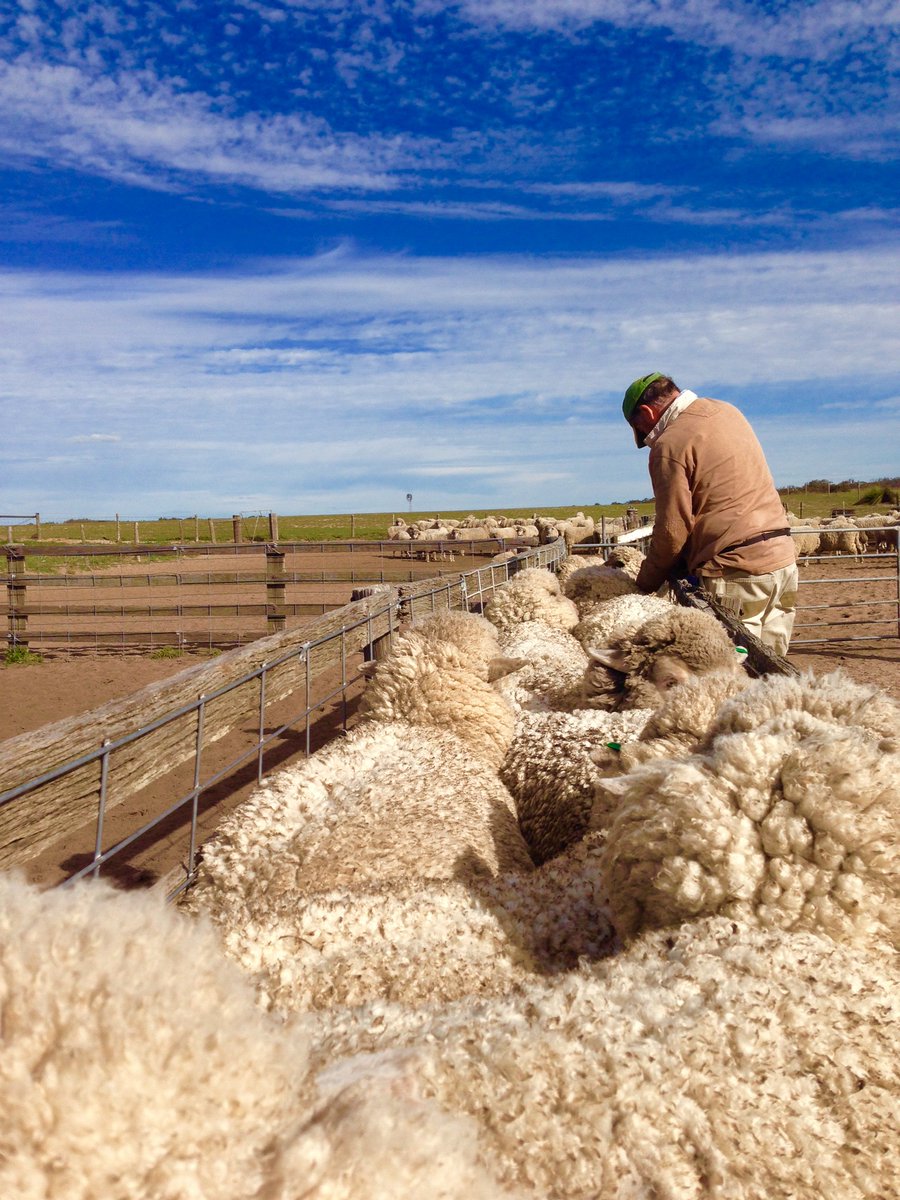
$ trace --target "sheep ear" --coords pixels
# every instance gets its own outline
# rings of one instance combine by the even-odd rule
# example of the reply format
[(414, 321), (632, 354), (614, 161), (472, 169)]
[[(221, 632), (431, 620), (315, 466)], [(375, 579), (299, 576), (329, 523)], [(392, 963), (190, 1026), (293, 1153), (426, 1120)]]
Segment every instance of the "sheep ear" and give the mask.
[(368, 680), (373, 678), (376, 672), (378, 664), (377, 660), (372, 660), (363, 663), (360, 668), (360, 672), (364, 678)]
[(488, 663), (488, 681), (492, 683), (528, 664), (529, 659), (505, 656), (496, 656)]
[(600, 647), (592, 647), (587, 650), (589, 659), (595, 664), (601, 665), (610, 669), (627, 673), (626, 653), (623, 649)]
[(597, 781), (596, 786), (613, 795), (621, 796), (625, 794), (631, 783), (631, 779), (627, 774), (611, 777), (606, 777)]

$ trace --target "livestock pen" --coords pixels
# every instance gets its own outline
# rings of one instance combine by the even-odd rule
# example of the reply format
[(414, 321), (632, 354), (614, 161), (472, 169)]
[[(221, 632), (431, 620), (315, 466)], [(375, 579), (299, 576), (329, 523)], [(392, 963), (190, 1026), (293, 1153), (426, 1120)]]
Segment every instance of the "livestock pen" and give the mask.
[(132, 696), (71, 719), (10, 739), (0, 749), (0, 868), (22, 866), (32, 878), (54, 883), (106, 872), (127, 884), (156, 881), (160, 859), (171, 860), (174, 845), (181, 847), (181, 863), (172, 886), (177, 891), (190, 876), (198, 843), (216, 824), (219, 802), (235, 803), (266, 771), (296, 753), (308, 754), (346, 725), (361, 687), (363, 661), (384, 652), (396, 632), (409, 621), (440, 608), (477, 608), (522, 565), (553, 567), (566, 553), (562, 542), (526, 550), (513, 560), (401, 585), (371, 584), (372, 594), (298, 626), (236, 648)]

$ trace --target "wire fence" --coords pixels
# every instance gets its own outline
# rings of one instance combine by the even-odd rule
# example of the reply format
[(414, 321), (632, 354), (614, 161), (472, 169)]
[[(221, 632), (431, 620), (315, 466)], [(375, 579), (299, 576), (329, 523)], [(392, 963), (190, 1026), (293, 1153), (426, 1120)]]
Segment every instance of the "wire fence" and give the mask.
[[(340, 726), (346, 730), (352, 688), (362, 680), (362, 660), (387, 654), (395, 634), (409, 621), (444, 608), (480, 609), (493, 592), (523, 566), (554, 568), (567, 552), (562, 541), (530, 550), (513, 559), (438, 579), (432, 578), (399, 589), (386, 585), (373, 586), (371, 595), (347, 605), (307, 630), (266, 638), (250, 650), (261, 660), (246, 667), (247, 648), (241, 648), (198, 673), (195, 668), (175, 678), (161, 696), (157, 688), (70, 722), (8, 740), (0, 766), (0, 868), (24, 864), (69, 835), (91, 829), (93, 847), (83, 863), (67, 874), (66, 883), (97, 874), (176, 821), (187, 841), (181, 863), (165, 886), (172, 898), (192, 879), (199, 840), (201, 798), (246, 764), (254, 763), (256, 783), (265, 776), (267, 750), (289, 730), (300, 735), (302, 753), (310, 755), (315, 716), (336, 702), (341, 709)], [(190, 785), (148, 818), (112, 838), (107, 837), (111, 811), (142, 787), (177, 768), (190, 770)], [(210, 772), (205, 768), (212, 743), (252, 719), (255, 732), (250, 742)], [(273, 723), (270, 702), (287, 701), (289, 714)]]

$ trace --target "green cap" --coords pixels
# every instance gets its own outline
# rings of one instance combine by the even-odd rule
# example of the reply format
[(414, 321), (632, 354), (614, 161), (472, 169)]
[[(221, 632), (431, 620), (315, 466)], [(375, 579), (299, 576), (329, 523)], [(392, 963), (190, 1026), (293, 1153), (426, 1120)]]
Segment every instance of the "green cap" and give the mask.
[(622, 408), (626, 420), (630, 422), (633, 413), (647, 388), (654, 382), (664, 377), (662, 373), (654, 372), (637, 379), (629, 386), (624, 396)]

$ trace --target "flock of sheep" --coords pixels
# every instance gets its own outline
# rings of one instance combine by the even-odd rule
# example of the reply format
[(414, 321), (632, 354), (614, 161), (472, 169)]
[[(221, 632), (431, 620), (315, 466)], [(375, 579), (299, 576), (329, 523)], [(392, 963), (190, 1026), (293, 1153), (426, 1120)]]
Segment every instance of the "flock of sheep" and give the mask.
[[(539, 544), (547, 544), (563, 536), (570, 551), (573, 545), (589, 540), (594, 533), (595, 521), (581, 511), (564, 519), (534, 514), (529, 521), (516, 520), (512, 521), (503, 516), (469, 517), (460, 519), (440, 518), (427, 518), (408, 523), (401, 517), (387, 529), (389, 540), (400, 542), (454, 542), (496, 540), (538, 539)], [(624, 528), (621, 518), (607, 522), (609, 532), (622, 532)]]
[(197, 880), (175, 910), (154, 893), (120, 894), (100, 883), (41, 893), (16, 877), (0, 878), (0, 1194), (23, 1200), (282, 1200), (540, 1197), (761, 1200), (900, 1196), (898, 1124), (900, 1009), (900, 707), (883, 692), (835, 675), (753, 678), (713, 617), (635, 592), (636, 553), (625, 549), (614, 559), (568, 558), (559, 571), (519, 570), (478, 614), (442, 611), (408, 628), (372, 673), (356, 728), (306, 761), (273, 774), (224, 823), (204, 849)]
[(842, 517), (825, 520), (817, 518), (802, 519), (789, 511), (787, 515), (790, 526), (799, 531), (794, 534), (795, 547), (799, 558), (828, 553), (851, 555), (857, 557), (864, 554), (894, 550), (898, 547), (897, 534), (893, 531), (900, 523), (900, 510), (883, 515), (874, 514), (857, 517)]

